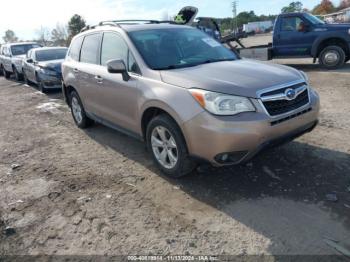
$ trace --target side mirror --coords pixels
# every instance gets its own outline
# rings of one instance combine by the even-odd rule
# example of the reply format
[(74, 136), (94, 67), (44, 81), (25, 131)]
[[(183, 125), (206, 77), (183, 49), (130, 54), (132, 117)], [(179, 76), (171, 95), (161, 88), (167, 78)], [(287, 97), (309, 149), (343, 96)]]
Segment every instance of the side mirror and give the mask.
[(34, 63), (34, 62), (32, 58), (28, 58), (26, 61), (26, 62), (31, 64)]
[(125, 64), (123, 60), (109, 60), (107, 63), (107, 69), (109, 73), (116, 74), (122, 74), (123, 79), (124, 81), (128, 81), (130, 78), (130, 77), (126, 68)]

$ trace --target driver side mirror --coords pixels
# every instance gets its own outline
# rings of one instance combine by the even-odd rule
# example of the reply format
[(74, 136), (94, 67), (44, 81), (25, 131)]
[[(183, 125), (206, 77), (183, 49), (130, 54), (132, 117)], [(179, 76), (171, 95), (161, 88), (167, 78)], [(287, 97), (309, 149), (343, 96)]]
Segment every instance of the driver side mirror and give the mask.
[(31, 64), (34, 63), (34, 62), (32, 58), (28, 58), (26, 61), (26, 62)]
[(107, 63), (107, 70), (109, 73), (116, 74), (122, 74), (123, 79), (124, 81), (128, 81), (130, 78), (130, 77), (127, 70), (126, 66), (123, 60), (109, 60)]

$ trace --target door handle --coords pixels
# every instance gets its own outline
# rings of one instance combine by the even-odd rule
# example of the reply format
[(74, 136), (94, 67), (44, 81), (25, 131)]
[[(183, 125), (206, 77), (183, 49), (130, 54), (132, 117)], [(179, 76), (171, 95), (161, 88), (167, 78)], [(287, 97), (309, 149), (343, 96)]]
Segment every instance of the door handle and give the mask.
[(73, 72), (78, 73), (79, 71), (76, 67), (75, 69), (74, 67)]
[(103, 80), (103, 78), (102, 77), (97, 75), (98, 76), (93, 77), (97, 80), (97, 83), (102, 84)]

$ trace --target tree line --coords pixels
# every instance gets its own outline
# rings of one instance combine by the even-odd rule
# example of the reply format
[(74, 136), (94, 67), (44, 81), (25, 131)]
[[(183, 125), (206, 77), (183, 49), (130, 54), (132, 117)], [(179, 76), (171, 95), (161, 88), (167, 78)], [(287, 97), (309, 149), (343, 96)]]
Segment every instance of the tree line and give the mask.
[[(37, 39), (34, 40), (44, 45), (67, 46), (70, 44), (72, 38), (82, 30), (86, 25), (86, 20), (81, 16), (77, 14), (72, 16), (67, 25), (57, 24), (55, 28), (51, 31), (45, 27), (41, 27), (36, 31)], [(311, 10), (304, 8), (302, 2), (299, 1), (293, 2), (281, 9), (281, 13), (296, 12), (302, 12), (300, 11), (310, 12), (316, 15), (322, 15), (338, 11), (350, 7), (350, 0), (342, 0), (337, 7), (331, 0), (320, 0), (322, 1)], [(222, 31), (232, 29), (234, 22), (237, 22), (238, 27), (242, 27), (245, 23), (270, 20), (275, 20), (277, 15), (257, 15), (252, 11), (245, 11), (238, 14), (236, 18), (230, 18), (218, 19)], [(18, 38), (15, 33), (15, 32), (9, 29), (5, 33), (3, 39), (5, 43), (13, 42), (17, 42)]]
[[(37, 38), (32, 40), (45, 46), (49, 45), (60, 46), (69, 46), (70, 43), (73, 37), (79, 33), (86, 25), (86, 20), (81, 16), (77, 14), (72, 16), (67, 25), (60, 24), (58, 23), (55, 28), (50, 31), (48, 28), (42, 26), (38, 29), (36, 31)], [(6, 43), (18, 42), (19, 40), (14, 31), (9, 29), (5, 33), (2, 40)]]

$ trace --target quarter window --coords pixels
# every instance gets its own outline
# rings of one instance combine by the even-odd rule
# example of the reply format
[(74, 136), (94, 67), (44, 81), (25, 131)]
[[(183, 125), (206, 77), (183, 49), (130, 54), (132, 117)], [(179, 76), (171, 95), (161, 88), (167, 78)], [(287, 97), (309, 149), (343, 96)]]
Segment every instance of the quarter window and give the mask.
[(100, 43), (100, 34), (92, 34), (86, 36), (82, 45), (80, 57), (80, 61), (86, 63), (94, 64), (98, 64), (99, 47)]

